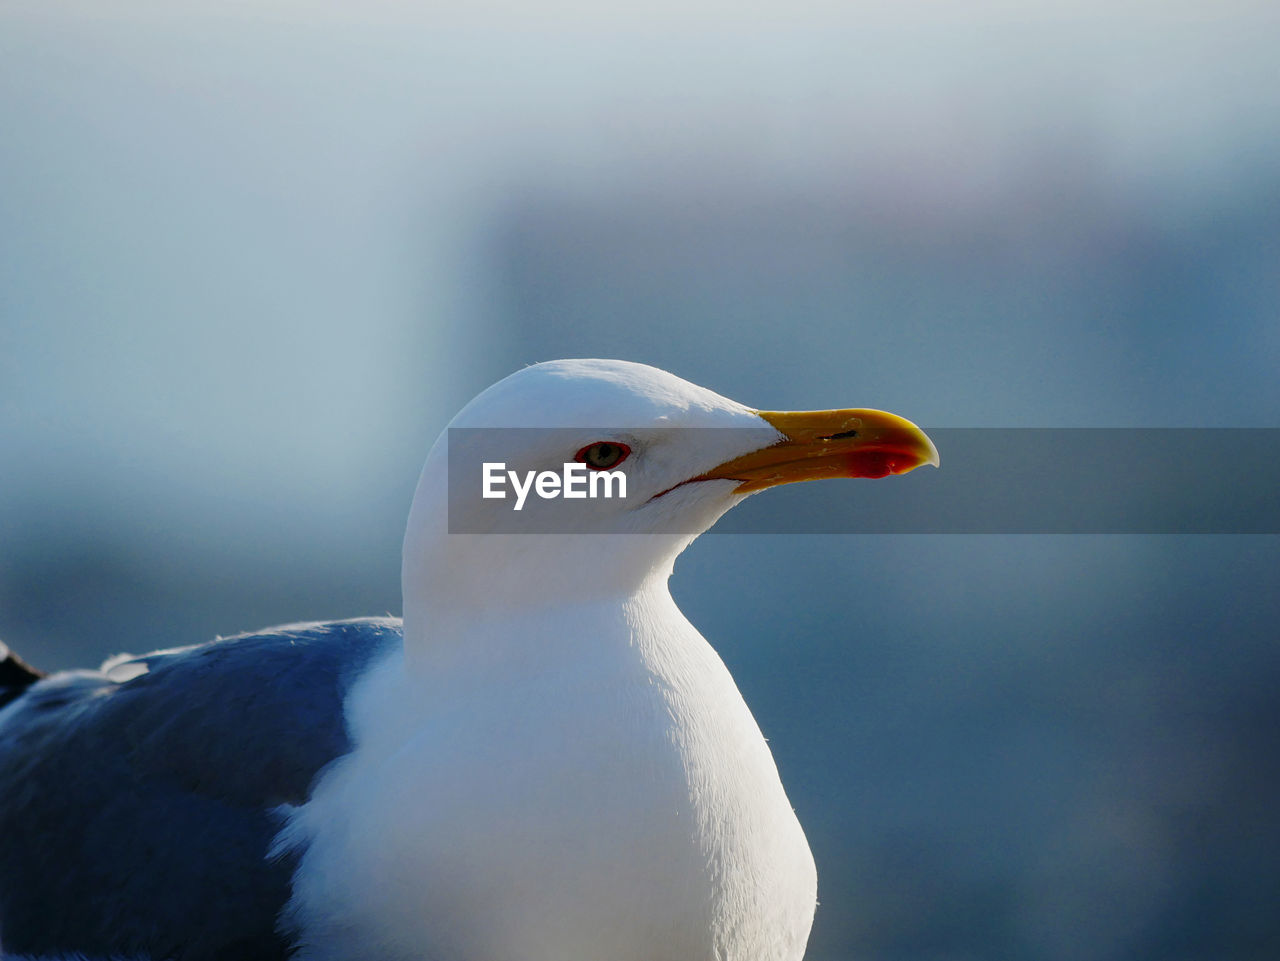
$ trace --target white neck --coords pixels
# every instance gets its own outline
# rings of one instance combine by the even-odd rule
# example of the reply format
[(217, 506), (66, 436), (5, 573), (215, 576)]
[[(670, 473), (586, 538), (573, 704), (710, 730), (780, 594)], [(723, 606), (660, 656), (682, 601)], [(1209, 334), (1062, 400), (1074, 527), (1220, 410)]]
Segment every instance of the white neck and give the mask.
[(394, 958), (484, 961), (799, 961), (815, 903), (813, 862), (761, 734), (719, 658), (678, 611), (662, 579), (653, 577), (628, 598), (578, 598), (518, 614), (511, 606), (455, 607), (440, 619), (425, 608), (408, 610), (405, 667), (396, 659), (371, 672), (353, 694), (347, 713), (356, 750), (328, 773), (290, 830), (309, 844), (295, 883), (296, 911), (316, 932), (304, 961), (332, 961), (354, 955), (375, 931), (393, 933)]
[[(492, 637), (506, 622), (519, 633), (519, 620), (558, 620), (548, 614), (548, 607), (611, 605), (617, 610), (629, 597), (660, 591), (663, 595), (677, 555), (697, 536), (691, 533), (566, 534), (562, 533), (450, 534), (448, 527), (447, 466), (444, 445), (438, 444), (429, 455), (413, 502), (403, 547), (402, 582), (406, 663), (411, 669), (421, 662), (436, 663), (449, 656), (440, 646), (461, 644), (485, 624), (484, 635)], [(728, 505), (708, 511), (708, 524)]]

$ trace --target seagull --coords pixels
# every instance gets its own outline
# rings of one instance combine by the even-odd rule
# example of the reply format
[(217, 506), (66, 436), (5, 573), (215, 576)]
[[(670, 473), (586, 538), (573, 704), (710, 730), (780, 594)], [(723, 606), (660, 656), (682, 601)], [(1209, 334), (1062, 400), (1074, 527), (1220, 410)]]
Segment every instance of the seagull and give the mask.
[[(786, 413), (751, 409), (657, 368), (613, 360), (561, 360), (524, 367), (483, 392), (459, 413), (430, 450), (412, 503), (403, 546), (403, 616), (290, 625), (45, 676), (3, 649), (0, 658), (0, 954), (24, 961), (228, 961), (798, 961), (804, 952), (816, 905), (816, 866), (765, 739), (721, 659), (675, 605), (666, 585), (678, 553), (729, 509), (756, 491), (794, 481), (901, 474), (939, 458), (922, 430), (898, 416), (866, 408)], [(626, 496), (588, 496), (593, 473), (623, 475)], [(518, 512), (509, 483), (484, 485), (486, 472), (531, 491)]]

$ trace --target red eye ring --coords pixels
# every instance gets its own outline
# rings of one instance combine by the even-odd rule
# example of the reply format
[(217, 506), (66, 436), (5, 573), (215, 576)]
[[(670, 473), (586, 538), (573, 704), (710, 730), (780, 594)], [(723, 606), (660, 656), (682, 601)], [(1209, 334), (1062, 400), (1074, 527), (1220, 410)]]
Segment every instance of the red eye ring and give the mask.
[(598, 441), (583, 447), (575, 455), (575, 461), (585, 464), (591, 470), (607, 470), (615, 468), (624, 461), (631, 454), (631, 448), (626, 444), (620, 442), (606, 441)]

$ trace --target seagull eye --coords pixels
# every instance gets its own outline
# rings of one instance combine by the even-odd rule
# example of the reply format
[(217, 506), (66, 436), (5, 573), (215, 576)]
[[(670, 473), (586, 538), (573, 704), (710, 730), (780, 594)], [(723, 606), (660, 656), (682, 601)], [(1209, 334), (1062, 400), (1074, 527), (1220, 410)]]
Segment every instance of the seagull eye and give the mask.
[(602, 441), (591, 444), (579, 450), (575, 456), (575, 460), (586, 465), (593, 470), (604, 470), (612, 468), (621, 463), (631, 452), (630, 447), (626, 444)]

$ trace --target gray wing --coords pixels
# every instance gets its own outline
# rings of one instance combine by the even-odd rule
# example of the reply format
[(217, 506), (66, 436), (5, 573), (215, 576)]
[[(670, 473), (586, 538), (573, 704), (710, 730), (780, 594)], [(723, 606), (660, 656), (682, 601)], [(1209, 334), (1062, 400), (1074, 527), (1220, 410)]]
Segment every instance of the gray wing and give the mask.
[(277, 806), (304, 803), (319, 769), (350, 749), (342, 710), (348, 687), (374, 657), (401, 644), (400, 623), (390, 619), (369, 619), (283, 628), (139, 658), (147, 672), (121, 683), (100, 672), (68, 672), (40, 681), (0, 711), (0, 945), (5, 953), (24, 955), (144, 956), (155, 959), (285, 959), (289, 947), (275, 931), (276, 917), (288, 899), (293, 859), (267, 859), (269, 845), (280, 824)]

